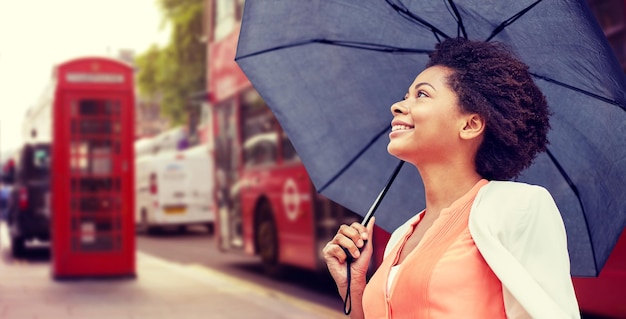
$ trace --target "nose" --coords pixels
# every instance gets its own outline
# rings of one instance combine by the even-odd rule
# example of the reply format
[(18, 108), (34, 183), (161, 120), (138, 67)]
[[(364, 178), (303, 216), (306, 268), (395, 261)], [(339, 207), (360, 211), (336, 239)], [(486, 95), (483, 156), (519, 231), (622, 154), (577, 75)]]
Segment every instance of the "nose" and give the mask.
[(407, 114), (409, 109), (402, 105), (402, 103), (404, 101), (400, 101), (395, 103), (391, 106), (391, 111), (392, 115), (396, 116), (397, 115)]

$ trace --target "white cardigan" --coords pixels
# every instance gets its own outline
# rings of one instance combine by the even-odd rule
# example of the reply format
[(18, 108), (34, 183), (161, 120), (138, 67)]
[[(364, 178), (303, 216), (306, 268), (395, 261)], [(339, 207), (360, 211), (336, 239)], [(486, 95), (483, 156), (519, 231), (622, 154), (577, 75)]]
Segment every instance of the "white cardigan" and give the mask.
[[(469, 230), (479, 251), (493, 271), (502, 283), (505, 309), (508, 318), (544, 318), (548, 319), (571, 318), (581, 318), (570, 274), (570, 264), (565, 230), (561, 216), (557, 207), (548, 191), (542, 187), (516, 182), (491, 181), (480, 189), (473, 203), (469, 218)], [(417, 215), (394, 231), (386, 247), (385, 257), (407, 231)]]

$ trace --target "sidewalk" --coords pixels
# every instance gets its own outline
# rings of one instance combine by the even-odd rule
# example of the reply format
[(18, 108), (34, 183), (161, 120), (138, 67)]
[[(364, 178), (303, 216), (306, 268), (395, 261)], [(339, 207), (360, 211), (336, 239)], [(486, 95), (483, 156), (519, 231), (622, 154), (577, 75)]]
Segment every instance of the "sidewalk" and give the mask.
[(56, 281), (50, 276), (50, 262), (16, 262), (7, 257), (9, 252), (3, 237), (0, 244), (2, 259), (0, 263), (0, 319), (7, 319), (159, 319), (171, 318), (178, 319), (213, 318), (219, 319), (284, 318), (303, 319), (346, 318), (340, 309), (331, 309), (291, 297), (268, 287), (264, 287), (200, 266), (187, 266), (173, 263), (139, 252), (137, 254), (137, 279), (89, 279), (70, 281)]

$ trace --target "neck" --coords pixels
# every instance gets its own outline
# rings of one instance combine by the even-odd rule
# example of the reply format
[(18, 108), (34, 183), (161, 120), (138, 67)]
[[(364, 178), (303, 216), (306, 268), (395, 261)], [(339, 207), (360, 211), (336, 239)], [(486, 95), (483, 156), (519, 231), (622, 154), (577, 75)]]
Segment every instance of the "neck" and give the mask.
[(431, 165), (427, 167), (417, 167), (424, 183), (426, 206), (426, 214), (436, 217), (442, 209), (449, 207), (455, 201), (468, 192), (482, 178), (473, 168), (469, 168), (465, 165)]

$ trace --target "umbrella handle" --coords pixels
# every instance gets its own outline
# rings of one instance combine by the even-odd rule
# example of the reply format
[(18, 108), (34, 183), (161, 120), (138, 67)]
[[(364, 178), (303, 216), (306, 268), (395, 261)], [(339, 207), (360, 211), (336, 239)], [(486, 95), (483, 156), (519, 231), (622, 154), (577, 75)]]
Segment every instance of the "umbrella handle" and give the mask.
[[(402, 167), (405, 162), (401, 160), (394, 170), (394, 171), (388, 180), (385, 186), (381, 191), (365, 216), (361, 224), (367, 227), (367, 225), (382, 201), (392, 184), (395, 179), (399, 173)], [(346, 254), (347, 276), (347, 288), (345, 297), (344, 302), (344, 314), (349, 315), (351, 311), (352, 306), (351, 297), (351, 264), (355, 259), (345, 247), (341, 247)], [(364, 248), (367, 241), (365, 241)]]
[(382, 201), (382, 200), (388, 191), (392, 184), (395, 179), (399, 173), (405, 161), (400, 161), (394, 170), (392, 174), (374, 202), (365, 216), (362, 222), (361, 221), (362, 225), (367, 226), (367, 225)]
[[(370, 208), (366, 215), (361, 223), (363, 226), (367, 226), (370, 220), (373, 216), (392, 184), (395, 179), (399, 173), (405, 161), (400, 161), (394, 170), (392, 174), (388, 180), (385, 186), (381, 191)], [(354, 259), (347, 249), (343, 247), (341, 247), (347, 255), (347, 262), (350, 263), (354, 261)]]

